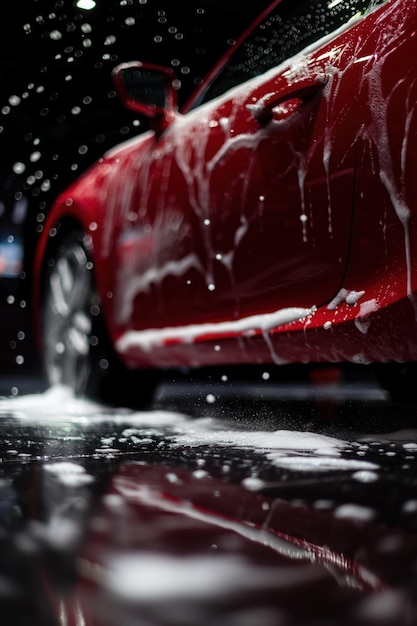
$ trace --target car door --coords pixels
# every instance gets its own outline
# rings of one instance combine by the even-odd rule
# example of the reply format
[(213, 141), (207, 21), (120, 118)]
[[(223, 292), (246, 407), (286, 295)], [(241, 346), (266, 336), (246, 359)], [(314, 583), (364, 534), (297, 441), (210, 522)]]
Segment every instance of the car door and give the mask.
[[(232, 320), (291, 307), (313, 307), (328, 303), (341, 287), (348, 257), (354, 192), (356, 138), (360, 135), (362, 106), (359, 88), (361, 76), (361, 42), (366, 39), (367, 19), (363, 14), (377, 3), (362, 0), (304, 1), (283, 0), (267, 15), (210, 84), (195, 108), (179, 119), (139, 158), (136, 168), (140, 187), (136, 211), (146, 223), (152, 243), (135, 289), (128, 290), (134, 328), (175, 326)], [(253, 59), (266, 59), (264, 67)]]

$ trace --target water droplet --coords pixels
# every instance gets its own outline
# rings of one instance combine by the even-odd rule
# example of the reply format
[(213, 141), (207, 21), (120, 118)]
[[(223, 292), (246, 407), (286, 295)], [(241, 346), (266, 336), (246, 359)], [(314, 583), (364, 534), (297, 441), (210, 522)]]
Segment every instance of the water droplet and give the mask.
[(13, 172), (16, 174), (21, 174), (25, 171), (26, 167), (24, 163), (20, 162), (16, 162), (13, 166)]
[(57, 30), (54, 30), (50, 32), (50, 38), (55, 41), (62, 39), (62, 34), (61, 32)]
[(12, 95), (9, 99), (9, 104), (13, 106), (17, 106), (20, 104), (21, 100), (17, 95)]

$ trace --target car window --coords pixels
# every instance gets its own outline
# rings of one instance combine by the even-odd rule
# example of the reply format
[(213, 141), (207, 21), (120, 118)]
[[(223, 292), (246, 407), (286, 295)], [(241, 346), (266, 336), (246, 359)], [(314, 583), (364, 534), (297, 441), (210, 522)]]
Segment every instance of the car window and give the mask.
[(246, 40), (242, 43), (194, 106), (208, 101), (222, 94), (232, 87), (263, 73), (295, 55), (307, 46), (336, 30), (357, 15), (363, 15), (389, 0), (282, 0), (252, 32)]

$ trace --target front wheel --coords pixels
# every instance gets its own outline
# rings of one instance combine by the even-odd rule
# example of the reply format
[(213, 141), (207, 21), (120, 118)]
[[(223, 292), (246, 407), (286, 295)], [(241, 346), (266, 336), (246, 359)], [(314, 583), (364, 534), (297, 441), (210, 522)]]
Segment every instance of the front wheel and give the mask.
[(55, 385), (63, 385), (74, 390), (75, 394), (118, 404), (142, 406), (151, 399), (156, 382), (155, 373), (143, 372), (133, 372), (122, 365), (114, 351), (106, 331), (100, 307), (100, 301), (94, 285), (93, 265), (82, 233), (72, 233), (62, 240), (48, 260), (43, 293), (42, 319), (43, 358), (45, 372), (49, 383)]

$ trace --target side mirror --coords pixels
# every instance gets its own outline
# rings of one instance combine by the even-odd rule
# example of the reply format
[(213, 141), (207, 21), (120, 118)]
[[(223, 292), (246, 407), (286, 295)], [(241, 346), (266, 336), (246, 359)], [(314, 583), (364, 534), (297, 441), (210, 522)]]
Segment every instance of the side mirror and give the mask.
[(117, 95), (124, 106), (131, 110), (149, 117), (155, 131), (161, 131), (169, 125), (177, 112), (177, 93), (174, 87), (174, 82), (176, 78), (175, 72), (171, 69), (155, 65), (135, 61), (121, 64), (114, 68), (112, 76)]

